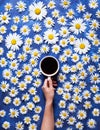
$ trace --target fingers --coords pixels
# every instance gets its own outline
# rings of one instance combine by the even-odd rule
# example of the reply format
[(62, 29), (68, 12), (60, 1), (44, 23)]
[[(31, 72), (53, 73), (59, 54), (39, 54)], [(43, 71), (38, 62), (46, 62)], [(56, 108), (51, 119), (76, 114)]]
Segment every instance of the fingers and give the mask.
[(48, 81), (49, 85), (49, 87), (53, 87), (53, 83), (51, 77), (50, 77)]
[(48, 86), (48, 80), (46, 78), (45, 80), (42, 88), (44, 88)]

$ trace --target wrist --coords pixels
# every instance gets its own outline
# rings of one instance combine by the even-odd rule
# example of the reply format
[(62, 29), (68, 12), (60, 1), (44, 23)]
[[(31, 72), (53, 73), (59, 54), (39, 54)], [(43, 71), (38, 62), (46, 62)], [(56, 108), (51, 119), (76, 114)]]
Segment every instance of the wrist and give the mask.
[(47, 100), (46, 102), (46, 106), (52, 106), (53, 104), (53, 100)]

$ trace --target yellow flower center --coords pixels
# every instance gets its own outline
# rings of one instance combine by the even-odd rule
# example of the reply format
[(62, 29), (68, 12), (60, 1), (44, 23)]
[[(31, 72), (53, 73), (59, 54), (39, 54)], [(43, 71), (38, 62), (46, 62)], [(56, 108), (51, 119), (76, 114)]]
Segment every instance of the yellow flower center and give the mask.
[(6, 72), (6, 76), (9, 76), (11, 74), (8, 72)]
[(40, 8), (36, 8), (35, 10), (35, 14), (38, 15), (41, 13), (41, 9)]
[(39, 41), (40, 41), (40, 37), (37, 37), (36, 40)]
[(12, 39), (11, 42), (12, 45), (16, 45), (17, 42), (16, 39)]
[(65, 30), (63, 30), (63, 34), (66, 34), (68, 32)]
[(83, 43), (81, 43), (79, 47), (81, 48), (79, 49), (84, 49), (85, 48), (85, 44)]
[(65, 22), (65, 19), (63, 18), (62, 17), (60, 21), (63, 23)]
[(68, 5), (68, 3), (69, 2), (65, 1), (64, 0), (63, 5)]
[(51, 23), (50, 19), (48, 22), (49, 26)]
[(54, 35), (53, 34), (49, 34), (48, 37), (48, 39), (53, 40), (54, 39)]
[(90, 33), (90, 37), (94, 37), (94, 33)]
[(80, 29), (81, 27), (81, 26), (78, 22), (75, 26), (76, 29)]
[(2, 20), (6, 20), (8, 18), (6, 16), (2, 16)]
[(1, 87), (5, 89), (6, 88), (6, 84), (2, 84), (2, 86)]

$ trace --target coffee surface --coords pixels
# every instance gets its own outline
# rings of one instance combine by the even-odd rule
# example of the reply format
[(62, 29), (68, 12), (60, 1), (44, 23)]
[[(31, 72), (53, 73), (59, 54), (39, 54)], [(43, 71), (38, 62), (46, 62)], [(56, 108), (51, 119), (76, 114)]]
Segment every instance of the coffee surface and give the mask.
[(56, 72), (58, 67), (57, 61), (53, 58), (52, 57), (48, 57), (44, 59), (43, 60), (41, 64), (42, 71), (46, 74), (52, 74)]

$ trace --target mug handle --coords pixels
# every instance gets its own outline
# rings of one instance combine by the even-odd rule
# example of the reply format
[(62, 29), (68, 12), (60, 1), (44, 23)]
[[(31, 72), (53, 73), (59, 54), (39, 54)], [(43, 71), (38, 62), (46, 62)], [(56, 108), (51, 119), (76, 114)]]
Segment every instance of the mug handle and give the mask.
[(48, 76), (47, 80), (50, 80), (51, 78), (52, 77)]

